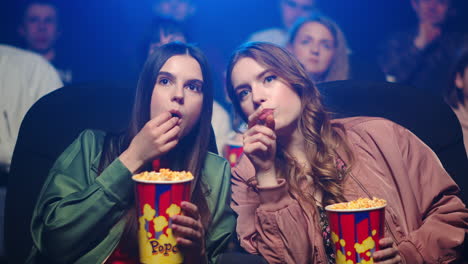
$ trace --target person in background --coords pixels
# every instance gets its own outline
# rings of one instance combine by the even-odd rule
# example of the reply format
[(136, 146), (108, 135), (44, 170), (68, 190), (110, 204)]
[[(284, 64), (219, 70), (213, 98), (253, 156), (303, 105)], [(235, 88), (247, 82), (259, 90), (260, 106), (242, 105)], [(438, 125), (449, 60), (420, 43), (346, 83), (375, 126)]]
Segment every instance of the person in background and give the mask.
[(288, 48), (296, 57), (301, 63), (315, 83), (325, 82), (339, 80), (344, 80), (348, 79), (350, 70), (347, 44), (345, 36), (337, 24), (330, 19), (318, 13), (306, 18), (300, 18), (292, 28), (289, 35)]
[(197, 8), (193, 0), (155, 0), (153, 4), (153, 11), (156, 16), (173, 19), (180, 23), (187, 21), (191, 17), (195, 14)]
[(21, 123), (25, 115), (31, 106), (39, 99), (46, 94), (63, 86), (56, 70), (49, 63), (39, 56), (31, 52), (5, 45), (0, 45), (0, 109), (1, 113), (0, 124), (0, 171), (5, 174), (9, 169), (11, 159)]
[(183, 42), (187, 42), (186, 37), (183, 30), (181, 25), (176, 21), (172, 19), (168, 18), (155, 18), (152, 23), (149, 44), (146, 48), (148, 52), (148, 56), (154, 52), (154, 49), (168, 43), (178, 41)]
[(324, 209), (328, 205), (364, 197), (376, 197), (386, 200), (386, 237), (378, 241), (381, 249), (372, 253), (374, 263), (449, 263), (459, 259), (468, 226), (468, 210), (457, 195), (459, 188), (444, 169), (434, 152), (408, 130), (386, 119), (375, 117), (359, 117), (331, 120), (322, 103), (320, 93), (298, 60), (286, 50), (269, 43), (246, 43), (234, 52), (228, 65), (226, 84), (229, 95), (237, 111), (249, 125), (243, 136), (244, 155), (232, 171), (232, 208), (237, 214), (237, 233), (242, 247), (249, 253), (261, 255), (270, 263), (334, 263), (336, 258), (327, 216)]
[(465, 149), (468, 157), (468, 48), (465, 47), (460, 53), (454, 65), (455, 65), (451, 76), (451, 80), (444, 91), (444, 98), (456, 115), (462, 127)]
[(48, 0), (34, 0), (29, 2), (28, 2), (24, 8), (23, 15), (18, 31), (19, 35), (24, 41), (25, 48), (41, 55), (53, 65), (57, 69), (64, 84), (70, 84), (73, 80), (73, 71), (71, 65), (70, 59), (64, 52), (57, 49), (57, 41), (62, 33), (62, 29), (60, 25), (60, 21), (59, 10), (55, 2)]
[(187, 42), (186, 35), (182, 26), (182, 24), (171, 18), (160, 17), (156, 17), (152, 19), (152, 20), (142, 39), (141, 43), (138, 48), (138, 71), (142, 68), (147, 58), (152, 54), (154, 50), (163, 45), (174, 41)]
[(417, 16), (418, 24), (406, 31), (396, 33), (385, 42), (380, 49), (380, 55), (379, 62), (384, 73), (388, 81), (409, 84), (425, 92), (440, 96), (449, 79), (449, 70), (455, 58), (457, 52), (463, 43), (467, 43), (467, 36), (456, 32), (451, 32), (447, 20), (449, 15), (453, 10), (451, 0), (410, 0), (413, 8)]
[(31, 225), (31, 231), (34, 245), (27, 263), (138, 263), (137, 222), (135, 208), (132, 175), (143, 171), (152, 170), (151, 165), (154, 160), (159, 160), (162, 168), (190, 171), (194, 176), (191, 201), (181, 203), (182, 214), (171, 217), (173, 232), (187, 263), (215, 263), (219, 255), (226, 249), (235, 225), (235, 217), (228, 205), (230, 198), (230, 167), (226, 160), (208, 151), (210, 136), (213, 93), (211, 80), (206, 59), (199, 49), (188, 44), (177, 42), (167, 44), (155, 49), (146, 62), (138, 82), (132, 115), (128, 130), (121, 134), (113, 135), (94, 130), (85, 130), (64, 152), (57, 160), (46, 181), (36, 204)]
[(7, 181), (12, 157), (22, 120), (31, 106), (44, 95), (59, 88), (63, 85), (55, 69), (48, 62), (38, 55), (28, 51), (5, 45), (0, 45), (0, 141), (0, 256), (5, 256), (3, 241), (4, 234), (3, 229), (3, 210), (5, 200)]
[(310, 16), (315, 9), (316, 0), (277, 0), (276, 3), (280, 11), (281, 17), (281, 22), (282, 26), (280, 27), (269, 28), (258, 32), (253, 33), (248, 39), (248, 41), (264, 41), (273, 43), (284, 47), (288, 42), (288, 32), (297, 20), (302, 17), (306, 17)]

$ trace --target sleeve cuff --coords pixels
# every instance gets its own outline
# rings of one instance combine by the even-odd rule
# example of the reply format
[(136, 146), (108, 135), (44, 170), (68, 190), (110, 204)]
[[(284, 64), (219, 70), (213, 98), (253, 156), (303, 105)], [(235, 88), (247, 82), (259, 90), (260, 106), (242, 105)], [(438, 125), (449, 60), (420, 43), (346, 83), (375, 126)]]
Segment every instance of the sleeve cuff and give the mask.
[(424, 261), (423, 257), (421, 255), (415, 245), (409, 241), (403, 241), (398, 245), (398, 249), (402, 258), (404, 259), (404, 263), (408, 264), (413, 263), (423, 263)]
[(105, 192), (125, 206), (131, 201), (131, 199), (133, 188), (133, 181), (131, 178), (132, 174), (124, 164), (117, 158), (108, 166), (96, 180), (103, 188)]
[(270, 187), (257, 187), (261, 204), (260, 204), (259, 208), (266, 211), (276, 211), (286, 207), (293, 201), (288, 192), (288, 188), (284, 179), (278, 179), (278, 185)]

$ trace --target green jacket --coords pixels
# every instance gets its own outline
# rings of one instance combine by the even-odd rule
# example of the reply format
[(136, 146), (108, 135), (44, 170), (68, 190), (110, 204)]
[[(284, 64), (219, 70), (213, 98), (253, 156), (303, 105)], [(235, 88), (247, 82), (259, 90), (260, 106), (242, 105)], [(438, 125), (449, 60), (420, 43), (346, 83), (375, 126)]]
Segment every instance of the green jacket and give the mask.
[[(36, 255), (40, 254), (54, 260), (58, 263), (102, 263), (115, 249), (123, 232), (125, 222), (122, 218), (133, 199), (134, 186), (130, 172), (117, 157), (97, 178), (97, 172), (105, 136), (105, 132), (86, 130), (72, 143), (58, 159), (51, 170), (39, 196), (32, 218), (31, 229), (34, 246), (27, 262), (34, 263)], [(230, 167), (226, 160), (212, 153), (208, 153), (203, 171), (202, 178), (209, 188), (206, 199), (211, 213), (212, 221), (210, 226), (206, 233), (206, 249), (208, 258), (211, 263), (215, 263), (218, 256), (226, 248), (235, 229), (235, 217), (229, 206), (230, 198)]]

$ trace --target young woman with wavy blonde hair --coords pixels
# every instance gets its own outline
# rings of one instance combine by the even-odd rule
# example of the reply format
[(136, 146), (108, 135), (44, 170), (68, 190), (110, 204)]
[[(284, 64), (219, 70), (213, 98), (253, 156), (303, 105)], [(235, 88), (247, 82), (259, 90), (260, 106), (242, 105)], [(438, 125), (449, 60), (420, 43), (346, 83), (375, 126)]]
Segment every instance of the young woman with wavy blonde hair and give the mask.
[(443, 259), (449, 261), (457, 258), (466, 233), (468, 212), (462, 201), (456, 196), (458, 188), (441, 165), (435, 154), (408, 130), (390, 121), (380, 118), (359, 117), (331, 120), (321, 102), (320, 94), (304, 68), (294, 56), (284, 49), (269, 43), (254, 42), (245, 44), (237, 49), (231, 58), (227, 72), (227, 90), (236, 109), (250, 126), (243, 136), (243, 146), (244, 154), (232, 171), (232, 208), (237, 214), (237, 233), (242, 247), (249, 253), (261, 255), (270, 263), (335, 263), (335, 255), (327, 217), (323, 208), (327, 205), (337, 202), (354, 200), (360, 197), (378, 197), (386, 200), (386, 237), (378, 241), (381, 250), (372, 253), (374, 263), (435, 263)]

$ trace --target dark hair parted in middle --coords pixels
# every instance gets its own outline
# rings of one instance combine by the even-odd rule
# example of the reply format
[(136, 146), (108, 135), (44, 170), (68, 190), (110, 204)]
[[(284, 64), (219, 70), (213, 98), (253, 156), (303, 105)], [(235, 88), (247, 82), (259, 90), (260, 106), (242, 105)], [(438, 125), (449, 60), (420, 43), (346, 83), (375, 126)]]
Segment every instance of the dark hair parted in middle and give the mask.
[[(323, 191), (323, 203), (327, 204), (344, 201), (340, 177), (341, 173), (335, 165), (336, 149), (341, 148), (347, 156), (348, 160), (352, 163), (353, 156), (342, 135), (336, 131), (344, 131), (342, 127), (332, 123), (329, 116), (321, 102), (321, 95), (303, 67), (295, 57), (286, 50), (273, 44), (261, 42), (251, 42), (243, 45), (234, 51), (228, 65), (226, 83), (228, 94), (236, 109), (246, 121), (248, 117), (243, 112), (232, 84), (232, 71), (238, 61), (244, 58), (251, 58), (284, 81), (301, 97), (301, 114), (298, 119), (298, 128), (305, 138), (307, 158), (312, 168), (311, 175), (316, 185)], [(315, 199), (301, 192), (299, 181), (304, 176), (300, 164), (281, 147), (281, 142), (279, 142), (275, 163), (280, 172), (280, 176), (286, 179), (292, 192), (307, 201), (311, 202)]]
[[(195, 59), (199, 64), (203, 78), (203, 100), (201, 112), (198, 122), (187, 135), (182, 138), (174, 149), (161, 158), (172, 169), (190, 171), (195, 177), (192, 187), (192, 202), (198, 207), (203, 225), (207, 227), (210, 221), (210, 213), (205, 197), (206, 187), (200, 178), (207, 154), (210, 137), (213, 99), (213, 88), (207, 60), (201, 51), (192, 45), (179, 42), (172, 42), (157, 48), (148, 58), (140, 75), (136, 91), (132, 113), (128, 130), (122, 134), (117, 136), (107, 135), (104, 145), (104, 149), (99, 166), (99, 173), (118, 157), (129, 145), (132, 140), (150, 119), (151, 98), (160, 69), (171, 57), (179, 55), (186, 55)], [(132, 255), (137, 253), (136, 243), (137, 225), (136, 214), (135, 210), (130, 210), (126, 216), (128, 220), (123, 241), (123, 249)], [(151, 164), (146, 164), (142, 170), (152, 170)]]

